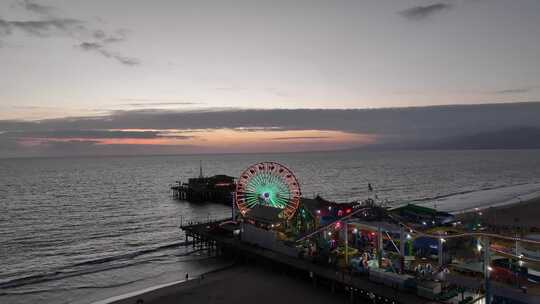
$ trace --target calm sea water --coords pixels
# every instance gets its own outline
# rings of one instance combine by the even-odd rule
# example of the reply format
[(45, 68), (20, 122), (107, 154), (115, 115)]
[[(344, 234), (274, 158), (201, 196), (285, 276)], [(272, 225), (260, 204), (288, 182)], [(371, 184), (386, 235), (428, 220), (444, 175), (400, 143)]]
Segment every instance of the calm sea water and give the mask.
[(173, 181), (198, 175), (198, 163), (202, 159), (205, 175), (222, 174), (237, 176), (246, 166), (259, 161), (278, 161), (290, 167), (300, 180), (304, 196), (320, 195), (339, 202), (365, 199), (367, 195), (367, 182), (374, 184), (380, 198), (396, 203), (457, 193), (518, 184), (540, 182), (540, 150), (523, 150), (519, 151), (456, 151), (350, 152), (245, 155), (169, 156), (9, 159), (0, 160), (0, 303), (46, 302), (51, 303), (86, 303), (156, 284), (182, 279), (186, 272), (194, 274), (216, 267), (220, 262), (178, 245), (184, 240), (178, 227), (180, 220), (227, 216), (230, 212), (226, 206), (209, 204), (199, 205), (173, 200), (170, 195), (169, 186)]

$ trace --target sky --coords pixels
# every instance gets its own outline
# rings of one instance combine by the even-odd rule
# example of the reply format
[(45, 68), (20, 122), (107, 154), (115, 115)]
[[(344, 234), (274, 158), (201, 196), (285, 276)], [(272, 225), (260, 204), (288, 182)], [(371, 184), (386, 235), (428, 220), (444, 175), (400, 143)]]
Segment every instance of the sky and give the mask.
[[(372, 145), (395, 139), (446, 136), (461, 134), (454, 125), (437, 126), (437, 121), (426, 127), (440, 132), (396, 132), (395, 126), (408, 131), (416, 121), (398, 118), (424, 112), (421, 107), (438, 113), (444, 108), (454, 115), (476, 109), (467, 105), (488, 104), (477, 115), (504, 109), (490, 104), (515, 103), (523, 111), (540, 99), (540, 0), (320, 0), (270, 1), (92, 0), (0, 0), (0, 156), (96, 153), (174, 153), (330, 150)], [(359, 122), (374, 113), (391, 122), (372, 121), (371, 127)], [(165, 124), (147, 123), (157, 117), (184, 120)], [(105, 123), (136, 116), (137, 122), (112, 125)], [(524, 125), (521, 114), (516, 114), (509, 126)], [(498, 126), (487, 123), (472, 129), (478, 132)], [(305, 122), (306, 118), (325, 121), (322, 125)], [(255, 115), (256, 121), (246, 119), (245, 115)], [(83, 127), (68, 122), (85, 122)], [(449, 108), (443, 105), (464, 105)]]

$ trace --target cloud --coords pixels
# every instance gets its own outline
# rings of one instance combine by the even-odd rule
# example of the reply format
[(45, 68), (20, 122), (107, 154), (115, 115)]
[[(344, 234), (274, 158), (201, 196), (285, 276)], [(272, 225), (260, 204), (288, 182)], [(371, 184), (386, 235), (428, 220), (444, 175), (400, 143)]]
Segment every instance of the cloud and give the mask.
[(161, 106), (180, 105), (199, 105), (202, 103), (190, 102), (159, 102), (157, 103), (133, 103), (123, 104), (125, 105), (138, 107), (147, 106)]
[(238, 127), (233, 129), (236, 131), (245, 132), (258, 132), (263, 131), (267, 132), (272, 131), (282, 131), (284, 130), (280, 127)]
[(140, 60), (136, 58), (130, 57), (129, 57), (116, 53), (105, 50), (101, 50), (100, 53), (107, 58), (110, 58), (115, 60), (124, 65), (131, 66), (141, 65), (140, 64)]
[(51, 119), (36, 122), (20, 121), (0, 121), (0, 131), (88, 130), (106, 129), (111, 130), (143, 129), (152, 130), (173, 129), (177, 130), (190, 129), (215, 129), (224, 128), (249, 130), (253, 129), (262, 130), (276, 128), (280, 130), (324, 130), (422, 137), (429, 136), (458, 135), (473, 129), (479, 131), (518, 125), (540, 126), (540, 122), (537, 118), (537, 113), (540, 113), (540, 102), (525, 103), (493, 104), (458, 106), (443, 106), (377, 109), (347, 109), (343, 110), (331, 109), (225, 109), (220, 110), (208, 109), (194, 111), (160, 110), (141, 110), (117, 111), (105, 116)]
[[(266, 137), (274, 143), (281, 140), (293, 144), (294, 140), (305, 143), (314, 143), (309, 149), (320, 148), (326, 134), (322, 133), (311, 136), (300, 134), (287, 136), (286, 131), (336, 131), (352, 134), (373, 136), (377, 142), (369, 144), (391, 147), (404, 147), (411, 143), (441, 140), (454, 137), (521, 127), (540, 128), (540, 122), (536, 113), (540, 113), (540, 102), (524, 103), (490, 104), (459, 106), (444, 106), (374, 109), (346, 109), (342, 110), (328, 109), (208, 109), (195, 111), (161, 110), (137, 110), (113, 112), (109, 115), (92, 117), (73, 117), (35, 121), (0, 120), (0, 156), (17, 155), (31, 149), (27, 146), (20, 146), (20, 142), (32, 143), (32, 140), (39, 139), (38, 143), (63, 142), (74, 140), (99, 141), (101, 146), (105, 142), (120, 146), (126, 142), (145, 143), (153, 143), (145, 146), (157, 146), (168, 139), (179, 139), (173, 144), (183, 146), (181, 150), (166, 148), (156, 150), (139, 148), (138, 152), (145, 153), (167, 151), (198, 153), (204, 148), (196, 148), (189, 139), (198, 136), (197, 132), (190, 134), (184, 134), (183, 130), (203, 130), (208, 133), (214, 130), (230, 129), (239, 132), (285, 132)], [(115, 150), (111, 148), (102, 153), (133, 153), (128, 148)], [(49, 154), (70, 152), (57, 150), (46, 150)], [(76, 147), (80, 143), (71, 143)], [(207, 152), (214, 151), (207, 147)]]
[(416, 6), (399, 12), (400, 15), (408, 19), (413, 20), (419, 20), (427, 18), (432, 15), (449, 9), (453, 6), (445, 3), (437, 3), (433, 4), (424, 6)]
[(160, 138), (177, 139), (181, 140), (194, 138), (194, 136), (184, 135), (178, 135), (177, 132), (170, 132), (166, 130), (161, 131), (134, 131), (112, 130), (47, 130), (11, 131), (0, 133), (0, 138), (21, 138), (44, 139), (74, 139), (78, 140), (83, 139), (91, 139), (95, 141), (101, 139), (151, 139)]
[(94, 51), (103, 56), (107, 58), (115, 60), (120, 63), (124, 65), (131, 66), (135, 66), (140, 64), (140, 60), (136, 58), (130, 57), (125, 56), (121, 54), (107, 50), (104, 45), (99, 43), (93, 42), (82, 42), (79, 46), (82, 50), (87, 51)]
[(528, 87), (526, 88), (514, 88), (501, 90), (495, 91), (492, 93), (503, 95), (510, 94), (514, 94), (525, 93), (529, 92), (534, 88)]
[(102, 48), (104, 46), (98, 43), (86, 42), (84, 42), (79, 45), (79, 47), (82, 49), (87, 51), (92, 50), (98, 50)]
[(80, 150), (78, 149), (83, 149), (85, 150), (92, 146), (99, 144), (99, 141), (91, 140), (75, 140), (61, 141), (49, 140), (44, 143), (45, 146), (53, 146), (57, 148), (60, 148), (60, 150), (65, 150), (66, 148), (72, 151), (75, 149)]
[(125, 155), (151, 153), (162, 154), (181, 153), (188, 147), (195, 146), (188, 144), (188, 140), (198, 137), (189, 135), (179, 135), (179, 131), (170, 132), (165, 130), (155, 131), (130, 131), (108, 130), (51, 130), (41, 131), (36, 130), (32, 131), (0, 131), (0, 157), (41, 156), (98, 155), (113, 155), (120, 154)]
[(279, 137), (271, 138), (271, 140), (281, 141), (284, 140), (311, 140), (328, 139), (332, 137), (326, 136), (291, 136), (289, 137)]
[(21, 4), (21, 6), (25, 8), (26, 10), (39, 14), (46, 15), (54, 11), (55, 9), (54, 7), (50, 6), (41, 5), (29, 0), (24, 0)]
[(83, 22), (75, 19), (55, 19), (39, 21), (9, 21), (0, 19), (0, 34), (7, 35), (12, 34), (14, 30), (20, 30), (28, 34), (40, 37), (45, 37), (54, 34), (65, 33), (69, 33), (75, 30), (83, 29)]
[(120, 131), (112, 130), (114, 131), (104, 130), (51, 130), (49, 131), (35, 131), (13, 132), (7, 132), (1, 135), (5, 136), (23, 138), (154, 138), (158, 136), (160, 132), (152, 131)]
[(78, 19), (64, 18), (58, 17), (51, 14), (55, 9), (54, 7), (46, 6), (31, 1), (25, 0), (20, 4), (27, 10), (45, 16), (45, 20), (31, 20), (17, 21), (0, 19), (0, 36), (7, 36), (12, 34), (17, 30), (33, 36), (44, 38), (55, 35), (66, 35), (78, 41), (79, 49), (86, 51), (94, 51), (106, 58), (112, 59), (126, 66), (134, 66), (142, 63), (139, 59), (123, 55), (108, 48), (109, 44), (121, 42), (126, 40), (127, 30), (121, 29), (111, 32), (107, 32), (101, 29), (92, 28), (88, 23)]
[[(155, 106), (165, 106), (186, 105), (199, 105), (204, 104), (199, 102), (183, 101), (174, 101), (160, 102), (156, 99), (133, 98), (125, 98), (120, 100), (125, 101), (131, 102), (129, 103), (121, 104), (124, 106), (140, 107)], [(158, 101), (158, 102), (154, 102), (154, 101)]]
[(195, 145), (176, 145), (172, 146), (168, 145), (142, 145), (122, 144), (106, 145), (102, 144), (98, 141), (92, 140), (75, 140), (59, 141), (51, 140), (45, 141), (38, 145), (25, 146), (19, 142), (12, 142), (2, 148), (3, 143), (0, 139), (0, 155), (5, 155), (9, 157), (34, 156), (40, 157), (45, 156), (71, 156), (116, 155), (130, 155), (153, 154), (166, 154), (191, 153), (199, 148)]
[(102, 42), (103, 43), (107, 44), (119, 42), (126, 40), (127, 31), (125, 30), (118, 30), (114, 33), (112, 34), (104, 32), (106, 31), (100, 30), (94, 30), (93, 35), (92, 33), (93, 38), (98, 40)]
[(11, 108), (16, 109), (34, 110), (39, 109), (57, 109), (57, 107), (40, 106), (36, 106), (30, 105), (31, 106), (19, 105), (14, 105), (16, 106), (11, 106)]

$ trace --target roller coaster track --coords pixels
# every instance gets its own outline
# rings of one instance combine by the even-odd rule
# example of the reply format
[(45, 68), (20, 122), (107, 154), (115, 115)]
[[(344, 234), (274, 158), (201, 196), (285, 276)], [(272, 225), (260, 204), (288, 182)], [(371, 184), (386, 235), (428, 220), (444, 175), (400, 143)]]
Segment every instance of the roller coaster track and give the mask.
[(523, 261), (536, 263), (540, 264), (540, 260), (521, 255), (522, 256), (518, 256), (512, 253), (511, 253), (493, 248), (492, 246), (489, 250), (500, 255), (508, 257), (519, 260), (523, 260)]
[[(518, 237), (515, 237), (492, 233), (484, 232), (466, 232), (455, 234), (436, 234), (420, 231), (403, 222), (396, 218), (387, 211), (385, 209), (385, 214), (399, 225), (407, 229), (412, 233), (422, 236), (438, 239), (446, 239), (470, 237), (483, 237), (493, 239), (498, 239), (529, 244), (540, 245), (540, 240), (536, 240)], [(296, 242), (300, 242), (310, 238), (322, 232), (338, 222), (347, 220), (348, 219), (359, 213), (370, 209), (372, 207), (365, 207), (354, 211), (349, 214), (344, 216), (316, 229), (316, 230), (297, 239)], [(540, 260), (530, 259), (533, 261), (540, 262)]]
[[(540, 245), (540, 240), (535, 240), (523, 238), (507, 236), (503, 235), (490, 233), (480, 232), (473, 232), (454, 234), (450, 235), (440, 234), (434, 234), (422, 232), (414, 229), (403, 223), (399, 222), (397, 223), (417, 235), (433, 238), (441, 239), (447, 239), (469, 237), (486, 237), (492, 239), (501, 239), (505, 240), (516, 241), (531, 244)], [(521, 255), (517, 255), (490, 247), (490, 251), (506, 256), (513, 258), (536, 263), (540, 263), (540, 260), (528, 257)], [(391, 218), (393, 216), (389, 215)]]
[(400, 221), (395, 219), (391, 214), (387, 214), (390, 218), (394, 220), (401, 226), (408, 229), (413, 233), (423, 236), (434, 238), (441, 238), (448, 239), (452, 238), (473, 237), (485, 237), (495, 239), (499, 239), (511, 241), (516, 241), (531, 244), (540, 245), (540, 240), (536, 240), (524, 238), (502, 235), (493, 233), (481, 232), (466, 232), (462, 233), (445, 235), (446, 234), (435, 234), (423, 232), (415, 229), (404, 223)]
[(349, 214), (344, 216), (325, 225), (320, 227), (314, 231), (298, 238), (295, 242), (300, 242), (310, 238), (324, 231), (325, 230), (338, 222), (346, 220), (359, 213), (370, 209), (370, 207), (365, 207), (354, 211)]

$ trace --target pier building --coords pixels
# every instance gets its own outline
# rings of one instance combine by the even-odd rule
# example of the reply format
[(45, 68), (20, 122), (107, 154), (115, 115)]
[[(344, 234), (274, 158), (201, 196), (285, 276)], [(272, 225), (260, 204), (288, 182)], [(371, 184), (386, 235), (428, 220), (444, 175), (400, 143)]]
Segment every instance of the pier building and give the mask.
[[(351, 301), (368, 299), (375, 303), (470, 303), (481, 300), (487, 303), (540, 303), (540, 293), (524, 292), (523, 288), (536, 287), (525, 274), (506, 268), (516, 279), (510, 284), (504, 281), (510, 277), (503, 273), (504, 261), (511, 265), (521, 264), (526, 265), (540, 262), (536, 260), (505, 249), (504, 244), (514, 242), (527, 245), (528, 250), (536, 250), (540, 245), (540, 241), (501, 235), (482, 229), (470, 229), (468, 225), (455, 220), (453, 215), (432, 209), (409, 204), (401, 208), (392, 209), (382, 206), (371, 200), (346, 204), (337, 204), (319, 197), (311, 199), (302, 197), (298, 181), (292, 172), (283, 165), (271, 161), (252, 165), (242, 173), (236, 182), (232, 217), (219, 221), (186, 225), (181, 228), (196, 246), (206, 245), (212, 251), (258, 263), (268, 264), (275, 268), (286, 269), (313, 282), (314, 286), (328, 286), (333, 291), (340, 290), (350, 295)], [(430, 220), (430, 224), (421, 223)]]

